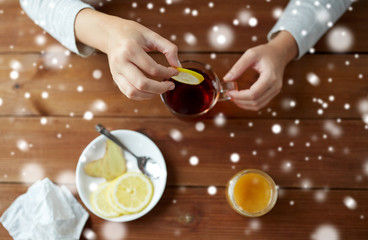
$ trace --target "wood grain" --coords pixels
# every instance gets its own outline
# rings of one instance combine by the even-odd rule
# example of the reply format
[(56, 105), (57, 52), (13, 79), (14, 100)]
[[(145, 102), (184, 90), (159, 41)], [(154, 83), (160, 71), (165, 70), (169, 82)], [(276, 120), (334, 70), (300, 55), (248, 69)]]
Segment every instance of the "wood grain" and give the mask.
[[(76, 116), (82, 116), (87, 111), (92, 111), (96, 116), (167, 117), (171, 115), (164, 105), (159, 97), (148, 101), (136, 101), (128, 99), (121, 93), (113, 82), (108, 66), (106, 56), (98, 54), (85, 59), (72, 55), (66, 58), (66, 62), (62, 65), (53, 65), (46, 61), (54, 56), (31, 54), (12, 54), (0, 56), (0, 96), (3, 100), (0, 109), (0, 115), (10, 115), (25, 116), (29, 115), (42, 116), (68, 116), (72, 113)], [(275, 115), (279, 118), (351, 118), (360, 119), (363, 113), (359, 112), (359, 103), (367, 97), (368, 86), (366, 79), (368, 75), (368, 56), (364, 55), (338, 55), (334, 56), (328, 55), (311, 56), (311, 55), (290, 64), (286, 69), (284, 77), (284, 86), (279, 96), (260, 112), (244, 111), (230, 102), (218, 103), (209, 116), (213, 117), (221, 112), (230, 117), (254, 117), (269, 118)], [(185, 60), (195, 60), (210, 64), (219, 77), (223, 76), (240, 57), (240, 54), (217, 54), (215, 59), (211, 59), (210, 54), (181, 54), (180, 59)], [(257, 79), (258, 73), (249, 69), (238, 81), (239, 89), (246, 89)], [(21, 66), (18, 77), (13, 80), (10, 76), (14, 62), (18, 62)], [(320, 82), (317, 86), (310, 84), (307, 79), (310, 74), (317, 76)], [(151, 55), (160, 63), (167, 65), (165, 59), (159, 54)], [(95, 72), (101, 74), (100, 78), (93, 78)], [(345, 110), (345, 104), (349, 104), (350, 108)], [(43, 97), (42, 93), (48, 93), (47, 98)], [(323, 114), (319, 114), (318, 109), (323, 110)], [(292, 101), (296, 106), (290, 105)]]
[[(209, 195), (206, 187), (193, 188), (189, 187), (174, 188), (168, 187), (158, 205), (149, 213), (139, 220), (126, 223), (111, 223), (102, 220), (90, 213), (90, 217), (84, 229), (81, 239), (85, 239), (86, 234), (92, 231), (98, 239), (110, 239), (114, 238), (125, 239), (146, 239), (148, 235), (150, 239), (242, 239), (246, 238), (259, 239), (310, 239), (312, 235), (317, 235), (319, 228), (330, 230), (342, 239), (349, 239), (354, 240), (363, 239), (368, 235), (367, 222), (368, 209), (365, 204), (368, 200), (368, 191), (341, 190), (319, 191), (311, 191), (288, 189), (279, 189), (280, 195), (274, 209), (265, 216), (258, 218), (246, 218), (239, 215), (232, 210), (227, 203), (225, 195), (225, 188), (219, 186), (215, 195)], [(18, 184), (2, 184), (0, 191), (1, 213), (8, 207), (15, 198), (26, 191), (27, 186)], [(357, 208), (353, 210), (348, 209), (343, 203), (344, 198), (348, 196), (353, 197), (357, 203)], [(9, 239), (9, 235), (4, 228), (0, 228), (0, 239)], [(315, 196), (324, 196), (319, 198)]]
[[(175, 1), (169, 6), (164, 1), (155, 2), (151, 10), (147, 8), (148, 1), (136, 1), (138, 7), (133, 9), (131, 1), (118, 1), (104, 2), (102, 7), (97, 3), (101, 1), (88, 1), (94, 3), (97, 10), (110, 14), (137, 21), (170, 40), (175, 35), (174, 43), (178, 45), (180, 51), (188, 51), (227, 52), (232, 51), (243, 52), (248, 48), (266, 42), (266, 36), (268, 32), (277, 21), (273, 16), (275, 9), (283, 9), (287, 4), (288, 0), (263, 2), (252, 0), (240, 3), (236, 0), (224, 1), (213, 1), (214, 7), (210, 8), (207, 2), (186, 1)], [(2, 0), (0, 4), (1, 13), (0, 18), (2, 25), (0, 29), (0, 52), (30, 52), (46, 50), (57, 42), (51, 37), (43, 34), (43, 30), (33, 23), (21, 9), (18, 1), (10, 0)], [(365, 24), (356, 24), (366, 22), (367, 16), (368, 2), (360, 0), (353, 4), (352, 11), (347, 11), (332, 29), (340, 27), (346, 27), (354, 40), (348, 50), (350, 52), (368, 51), (368, 46), (365, 41), (359, 41), (359, 39), (368, 39)], [(224, 26), (232, 32), (233, 40), (229, 47), (223, 49), (211, 44), (208, 37), (214, 26)], [(247, 23), (234, 26), (233, 19), (241, 20), (242, 12), (258, 19), (258, 25), (251, 28)], [(334, 52), (328, 41), (328, 33), (319, 42), (315, 48), (317, 52)], [(196, 44), (190, 45), (185, 40), (185, 33), (192, 33), (197, 39)], [(186, 8), (198, 11), (198, 16), (184, 13)], [(37, 44), (37, 37), (45, 37), (45, 44)], [(164, 13), (160, 12), (161, 7), (165, 9)]]
[[(203, 132), (196, 130), (196, 122), (184, 122), (175, 118), (95, 118), (89, 121), (75, 117), (63, 118), (59, 117), (41, 118), (20, 118), (0, 118), (0, 130), (2, 137), (0, 141), (0, 162), (8, 162), (0, 169), (0, 180), (7, 182), (32, 182), (44, 176), (61, 183), (73, 183), (76, 165), (83, 150), (98, 134), (94, 129), (94, 124), (101, 123), (110, 129), (129, 129), (141, 132), (151, 138), (162, 151), (168, 168), (168, 186), (200, 186), (207, 185), (226, 186), (228, 180), (238, 171), (248, 168), (262, 169), (269, 173), (281, 187), (314, 188), (338, 188), (367, 189), (367, 177), (362, 169), (367, 162), (368, 131), (364, 129), (364, 124), (357, 120), (344, 120), (340, 123), (324, 120), (302, 120), (296, 125), (294, 120), (227, 119), (225, 126), (218, 126), (210, 119), (198, 121), (205, 126)], [(274, 134), (271, 129), (277, 123), (283, 130), (278, 134)], [(190, 165), (190, 159), (193, 155), (199, 159), (198, 165)], [(179, 142), (172, 131), (179, 131), (182, 137)], [(231, 161), (232, 154), (236, 154), (240, 157), (238, 162)]]

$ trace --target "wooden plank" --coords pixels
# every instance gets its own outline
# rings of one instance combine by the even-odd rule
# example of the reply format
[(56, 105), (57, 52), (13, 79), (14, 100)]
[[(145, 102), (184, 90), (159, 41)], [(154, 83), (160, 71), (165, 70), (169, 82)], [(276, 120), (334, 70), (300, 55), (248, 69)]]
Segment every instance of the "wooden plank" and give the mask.
[[(298, 123), (293, 120), (225, 119), (225, 125), (220, 126), (210, 119), (190, 122), (184, 122), (175, 118), (94, 118), (88, 121), (77, 117), (19, 118), (0, 118), (0, 162), (7, 163), (0, 168), (0, 180), (6, 182), (32, 182), (37, 179), (47, 176), (54, 181), (66, 181), (66, 183), (74, 183), (74, 172), (82, 150), (99, 134), (94, 129), (94, 124), (101, 123), (110, 129), (129, 129), (141, 132), (151, 138), (163, 152), (168, 170), (168, 186), (202, 186), (207, 185), (226, 186), (227, 182), (234, 174), (243, 169), (250, 168), (262, 169), (270, 174), (280, 187), (327, 188), (343, 188), (368, 189), (366, 168), (368, 163), (368, 130), (364, 130), (364, 124), (357, 120), (343, 120), (339, 123), (335, 121), (317, 120), (302, 120)], [(272, 130), (275, 124), (281, 126), (281, 133), (275, 134)], [(198, 157), (198, 165), (191, 164), (191, 157)], [(180, 133), (181, 140), (173, 136), (172, 130)], [(198, 127), (197, 123), (202, 124), (203, 131)]]
[[(110, 14), (137, 21), (167, 38), (172, 39), (174, 43), (178, 45), (180, 51), (233, 51), (242, 52), (251, 47), (266, 42), (266, 36), (268, 32), (276, 22), (273, 11), (282, 9), (287, 4), (287, 0), (263, 2), (261, 4), (256, 0), (241, 2), (237, 0), (228, 1), (213, 1), (214, 7), (209, 7), (209, 2), (187, 1), (173, 1), (169, 6), (163, 1), (159, 3), (155, 2), (152, 9), (147, 8), (147, 2), (137, 1), (137, 7), (133, 9), (131, 1), (114, 1), (110, 2), (94, 1), (97, 9)], [(43, 35), (43, 30), (34, 24), (21, 9), (18, 1), (10, 0), (2, 0), (0, 4), (0, 20), (2, 24), (0, 31), (0, 52), (30, 52), (46, 50), (57, 42), (48, 35)], [(338, 30), (338, 27), (345, 27), (349, 29), (345, 32), (353, 37), (353, 41), (348, 51), (355, 52), (368, 52), (368, 46), (365, 41), (357, 41), (357, 39), (368, 39), (368, 34), (364, 24), (355, 24), (366, 22), (368, 5), (367, 1), (359, 1), (353, 4), (353, 10), (347, 12), (337, 23), (333, 29)], [(233, 33), (228, 39), (233, 38), (232, 44), (228, 47), (223, 49), (211, 44), (208, 37), (214, 26), (221, 26), (226, 25)], [(233, 25), (234, 19), (243, 19), (238, 15), (247, 16), (247, 14), (258, 19), (258, 26), (252, 27), (246, 24)], [(326, 36), (315, 46), (317, 52), (333, 52)], [(190, 45), (185, 40), (185, 33), (192, 33), (197, 39), (196, 44)], [(184, 9), (197, 10), (199, 16), (193, 16), (192, 12), (186, 15)], [(103, 6), (98, 5), (101, 2)]]
[[(368, 210), (367, 206), (368, 198), (368, 191), (344, 190), (333, 190), (329, 191), (317, 190), (306, 191), (300, 190), (281, 189), (279, 198), (273, 210), (265, 216), (253, 219), (242, 217), (233, 211), (226, 202), (225, 193), (225, 188), (218, 186), (216, 194), (210, 196), (207, 192), (207, 187), (193, 188), (182, 187), (176, 188), (168, 187), (159, 203), (152, 211), (142, 218), (133, 222), (121, 223), (112, 223), (102, 220), (91, 214), (84, 230), (82, 239), (87, 239), (85, 234), (93, 232), (98, 239), (146, 239), (149, 235), (149, 239), (242, 239), (246, 238), (259, 239), (310, 239), (313, 235), (318, 236), (318, 229), (330, 230), (330, 234), (336, 233), (339, 239), (363, 239), (368, 235), (367, 222)], [(2, 183), (0, 189), (0, 210), (1, 214), (15, 198), (26, 191), (27, 187), (23, 185)], [(344, 197), (352, 197), (357, 203), (357, 209), (349, 210), (344, 204)], [(0, 227), (0, 239), (10, 239), (4, 227)]]
[[(20, 116), (31, 115), (60, 115), (67, 116), (72, 113), (76, 116), (82, 116), (87, 111), (91, 111), (97, 116), (132, 116), (136, 117), (159, 116), (167, 117), (171, 115), (164, 105), (159, 97), (149, 101), (134, 101), (126, 98), (113, 83), (105, 55), (95, 55), (85, 59), (73, 55), (57, 59), (65, 59), (64, 64), (55, 66), (50, 62), (54, 55), (22, 54), (11, 54), (0, 57), (0, 97), (2, 101), (0, 108), (0, 115), (16, 115)], [(307, 56), (302, 60), (291, 63), (286, 69), (282, 93), (259, 113), (242, 110), (230, 102), (219, 103), (209, 115), (213, 117), (221, 112), (230, 117), (255, 117), (268, 118), (276, 115), (280, 118), (362, 118), (358, 106), (361, 101), (367, 97), (368, 85), (366, 79), (368, 75), (368, 55), (320, 55), (316, 56)], [(217, 54), (215, 59), (211, 59), (211, 54), (181, 54), (180, 59), (185, 60), (196, 60), (210, 64), (221, 78), (226, 73), (241, 55), (237, 54)], [(247, 89), (257, 78), (257, 74), (253, 71), (247, 71), (238, 82), (240, 89)], [(308, 82), (306, 77), (314, 73), (319, 79), (320, 83), (317, 87)], [(167, 65), (165, 59), (159, 54), (151, 55), (160, 63)], [(20, 76), (12, 77), (14, 66), (18, 66), (19, 70), (14, 72)], [(94, 74), (101, 75), (99, 79), (93, 78)], [(350, 108), (345, 110), (345, 104), (349, 104)], [(319, 114), (319, 109), (323, 110), (323, 114)], [(291, 101), (296, 107), (290, 106)], [(43, 94), (48, 94), (45, 99)], [(63, 69), (58, 68), (63, 65)]]

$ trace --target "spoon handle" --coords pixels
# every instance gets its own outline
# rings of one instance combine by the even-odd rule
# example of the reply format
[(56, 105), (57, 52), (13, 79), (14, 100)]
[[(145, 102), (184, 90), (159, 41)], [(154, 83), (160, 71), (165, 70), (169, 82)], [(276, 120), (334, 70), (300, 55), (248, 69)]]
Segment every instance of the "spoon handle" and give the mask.
[(98, 132), (102, 134), (108, 138), (123, 149), (132, 155), (136, 158), (138, 157), (128, 149), (125, 145), (121, 143), (119, 139), (118, 139), (106, 129), (103, 125), (99, 124), (97, 124), (96, 127), (95, 127)]

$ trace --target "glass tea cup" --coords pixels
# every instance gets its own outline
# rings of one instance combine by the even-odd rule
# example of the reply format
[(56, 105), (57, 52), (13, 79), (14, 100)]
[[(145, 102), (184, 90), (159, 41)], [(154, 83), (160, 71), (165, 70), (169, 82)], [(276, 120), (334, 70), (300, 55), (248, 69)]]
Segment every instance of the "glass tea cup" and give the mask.
[(238, 213), (243, 216), (252, 217), (256, 217), (261, 216), (269, 212), (274, 206), (277, 200), (277, 194), (278, 196), (276, 185), (272, 178), (269, 175), (262, 171), (254, 169), (246, 169), (239, 172), (232, 177), (228, 183), (226, 191), (227, 200), (231, 207)]
[(226, 92), (230, 90), (237, 90), (237, 83), (232, 81), (227, 83), (221, 81), (216, 74), (211, 68), (209, 64), (205, 64), (194, 60), (181, 61), (183, 68), (189, 69), (197, 72), (203, 75), (204, 79), (199, 85), (193, 85), (185, 84), (177, 81), (170, 78), (169, 81), (172, 81), (175, 85), (175, 89), (161, 94), (161, 99), (172, 113), (176, 116), (183, 118), (195, 118), (204, 115), (214, 107), (218, 101), (223, 101), (230, 100), (230, 97), (226, 97)]

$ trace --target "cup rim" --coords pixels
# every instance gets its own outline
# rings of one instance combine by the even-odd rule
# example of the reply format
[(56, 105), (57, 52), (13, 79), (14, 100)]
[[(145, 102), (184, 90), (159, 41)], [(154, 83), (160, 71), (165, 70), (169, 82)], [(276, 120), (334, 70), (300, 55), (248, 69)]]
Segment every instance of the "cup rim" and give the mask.
[[(243, 216), (252, 217), (256, 217), (264, 215), (270, 211), (274, 206), (276, 203), (278, 196), (278, 191), (275, 183), (273, 179), (266, 173), (260, 170), (256, 169), (244, 169), (235, 174), (229, 181), (227, 185), (226, 191), (226, 195), (229, 205), (239, 214)], [(263, 209), (257, 212), (252, 213), (246, 211), (239, 206), (237, 204), (234, 198), (233, 192), (236, 183), (244, 174), (254, 173), (258, 174), (262, 176), (268, 181), (271, 186), (271, 195), (270, 200), (267, 206)]]
[(176, 116), (181, 117), (179, 118), (189, 119), (198, 117), (202, 116), (208, 112), (215, 106), (218, 101), (220, 96), (221, 88), (220, 80), (217, 74), (215, 73), (210, 64), (206, 64), (199, 61), (193, 60), (184, 60), (180, 62), (183, 64), (190, 63), (192, 63), (197, 64), (203, 66), (201, 67), (207, 71), (210, 71), (213, 75), (215, 79), (210, 79), (215, 81), (216, 82), (216, 86), (214, 86), (214, 88), (216, 92), (216, 94), (209, 107), (203, 111), (195, 114), (183, 114), (176, 111), (169, 106), (164, 99), (163, 95), (166, 93), (160, 94), (160, 97), (162, 101), (171, 112)]

